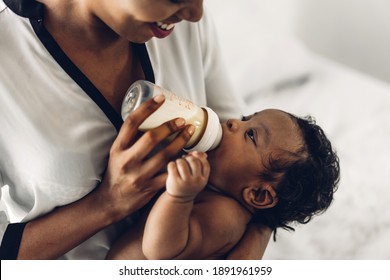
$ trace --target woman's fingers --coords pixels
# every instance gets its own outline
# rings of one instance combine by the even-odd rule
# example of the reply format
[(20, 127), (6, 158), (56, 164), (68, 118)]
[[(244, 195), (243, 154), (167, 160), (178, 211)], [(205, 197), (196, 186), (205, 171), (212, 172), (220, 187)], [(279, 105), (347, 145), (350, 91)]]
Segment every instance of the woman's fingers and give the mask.
[[(142, 135), (131, 147), (128, 151), (129, 156), (138, 158), (142, 160), (160, 143), (169, 136), (181, 130), (185, 127), (185, 120), (181, 118), (177, 118), (167, 122), (153, 129), (149, 130)], [(177, 154), (181, 150), (191, 137), (188, 132), (183, 133), (185, 134), (181, 133), (173, 142), (174, 146), (167, 149), (166, 150), (167, 153), (165, 159), (164, 166), (172, 156)]]
[[(185, 145), (190, 139), (194, 132), (194, 127), (191, 125), (186, 127), (168, 144), (153, 156), (144, 162), (143, 172), (147, 172), (149, 174), (155, 174), (165, 167), (167, 163), (181, 151)], [(150, 137), (149, 139), (146, 132), (134, 145), (133, 148), (136, 148), (135, 146), (139, 146), (133, 152), (136, 152), (140, 155), (148, 154), (154, 146), (150, 148), (146, 148), (147, 143), (150, 142)], [(159, 127), (165, 136), (167, 127), (172, 127), (172, 125), (169, 125), (168, 122)], [(142, 140), (144, 140), (147, 142), (142, 143)]]
[(145, 102), (138, 108), (127, 117), (122, 126), (116, 139), (113, 144), (112, 149), (116, 149), (123, 150), (128, 148), (134, 143), (136, 134), (137, 134), (139, 126), (154, 112), (161, 106), (165, 99), (164, 95), (159, 95)]
[(168, 176), (167, 173), (163, 173), (156, 176), (151, 179), (150, 179), (149, 183), (149, 187), (150, 191), (155, 192), (156, 192), (165, 187), (166, 186), (167, 176)]
[[(161, 173), (161, 170), (166, 167), (167, 163), (181, 151), (185, 144), (189, 141), (195, 130), (194, 125), (186, 126), (184, 119), (180, 118), (174, 119), (146, 132), (138, 139), (136, 138), (139, 125), (161, 105), (163, 98), (159, 97), (148, 101), (143, 104), (136, 110), (129, 115), (119, 133), (111, 149), (108, 165), (102, 182), (99, 189), (99, 194), (107, 201), (110, 206), (111, 211), (120, 218), (133, 212), (146, 204), (153, 195), (160, 189), (165, 186), (167, 178), (167, 173)], [(153, 155), (151, 153), (157, 146), (162, 141), (176, 132), (177, 134), (174, 139), (165, 145)]]

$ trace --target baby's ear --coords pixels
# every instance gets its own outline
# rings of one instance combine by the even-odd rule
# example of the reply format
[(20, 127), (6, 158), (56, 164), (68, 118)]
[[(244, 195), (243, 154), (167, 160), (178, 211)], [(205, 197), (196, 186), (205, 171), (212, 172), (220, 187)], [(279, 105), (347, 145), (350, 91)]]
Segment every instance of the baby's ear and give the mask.
[(274, 207), (277, 203), (278, 201), (276, 193), (272, 185), (268, 184), (262, 184), (262, 186), (249, 186), (243, 189), (243, 198), (246, 203), (251, 206), (257, 209), (263, 209), (270, 208)]

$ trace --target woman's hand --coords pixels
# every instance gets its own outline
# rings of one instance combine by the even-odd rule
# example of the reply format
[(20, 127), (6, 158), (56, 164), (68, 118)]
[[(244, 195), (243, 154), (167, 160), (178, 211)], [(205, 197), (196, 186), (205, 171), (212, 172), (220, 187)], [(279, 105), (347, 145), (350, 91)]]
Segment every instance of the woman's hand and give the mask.
[[(194, 127), (190, 126), (185, 127), (185, 120), (180, 118), (169, 121), (154, 129), (147, 131), (137, 140), (137, 136), (138, 128), (146, 118), (152, 114), (164, 102), (164, 97), (161, 95), (144, 103), (136, 110), (127, 117), (110, 151), (110, 156), (107, 169), (102, 182), (97, 192), (101, 199), (103, 207), (112, 214), (113, 220), (118, 220), (134, 212), (144, 206), (159, 190), (165, 186), (167, 175), (166, 173), (160, 174), (161, 170), (165, 167), (170, 159), (179, 153), (190, 138), (194, 131)], [(175, 138), (175, 139), (154, 155), (150, 157), (149, 154), (158, 144), (170, 135), (180, 130), (182, 130)]]
[[(144, 103), (135, 111), (130, 116), (124, 123), (111, 149), (108, 166), (102, 182), (98, 188), (83, 198), (68, 205), (59, 207), (47, 214), (27, 223), (22, 235), (17, 258), (22, 259), (56, 259), (106, 227), (135, 211), (147, 203), (157, 191), (165, 185), (166, 174), (159, 174), (160, 169), (165, 166), (170, 159), (179, 152), (191, 136), (192, 127), (186, 127), (182, 119), (175, 119), (147, 132), (138, 141), (136, 138), (139, 125), (162, 104), (163, 98), (159, 96)], [(182, 129), (175, 139), (155, 155), (148, 158), (150, 151), (167, 136)]]

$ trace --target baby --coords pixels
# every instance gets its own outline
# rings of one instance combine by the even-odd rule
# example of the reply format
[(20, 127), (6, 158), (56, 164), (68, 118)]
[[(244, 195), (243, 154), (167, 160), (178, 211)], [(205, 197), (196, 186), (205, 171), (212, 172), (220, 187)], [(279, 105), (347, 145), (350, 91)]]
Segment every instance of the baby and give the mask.
[(127, 233), (114, 243), (106, 258), (117, 259), (222, 259), (239, 241), (243, 235), (249, 222), (254, 222), (267, 225), (274, 230), (278, 228), (292, 229), (291, 222), (308, 223), (314, 215), (324, 212), (330, 205), (339, 180), (339, 160), (322, 129), (310, 119), (302, 119), (280, 110), (268, 109), (238, 120), (230, 120), (222, 124), (223, 130), (223, 139), (218, 147), (207, 154), (195, 152), (168, 164), (168, 176), (165, 190), (151, 207)]

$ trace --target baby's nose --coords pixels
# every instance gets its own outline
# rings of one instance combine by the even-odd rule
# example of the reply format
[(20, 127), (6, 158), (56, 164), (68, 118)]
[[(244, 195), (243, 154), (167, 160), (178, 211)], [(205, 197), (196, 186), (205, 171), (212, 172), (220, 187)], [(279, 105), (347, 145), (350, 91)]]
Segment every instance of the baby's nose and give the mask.
[(232, 131), (234, 131), (238, 129), (239, 127), (239, 125), (238, 120), (234, 119), (229, 119), (226, 124), (227, 124), (227, 128)]

